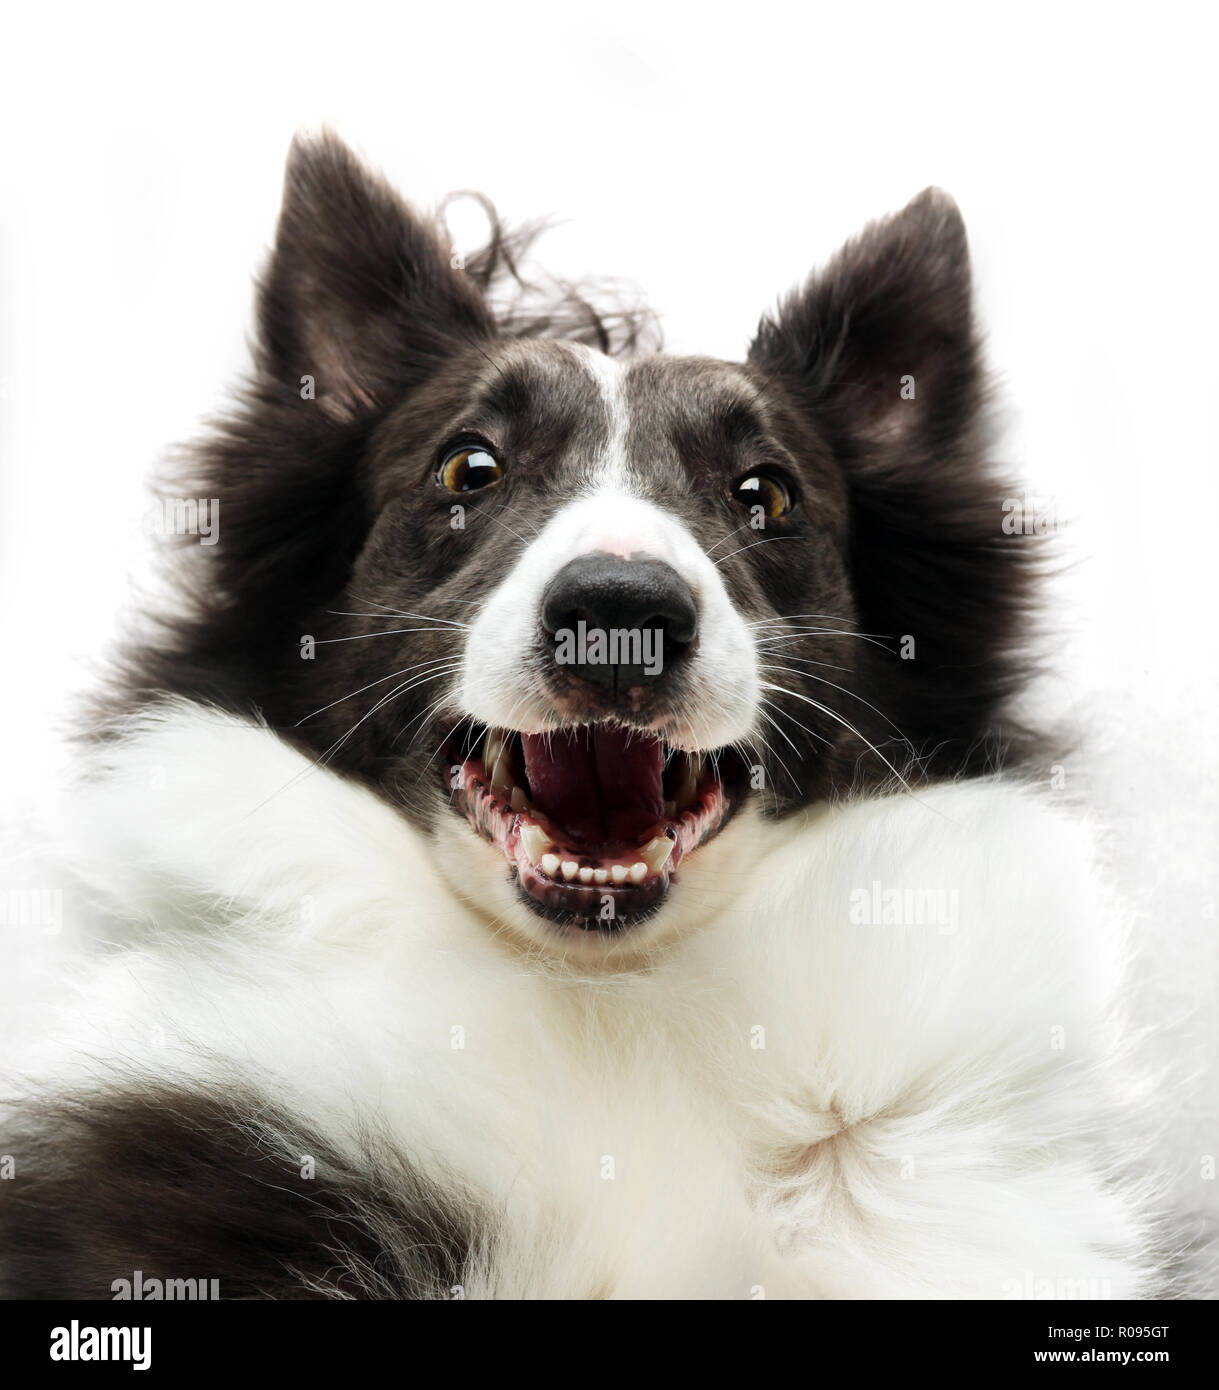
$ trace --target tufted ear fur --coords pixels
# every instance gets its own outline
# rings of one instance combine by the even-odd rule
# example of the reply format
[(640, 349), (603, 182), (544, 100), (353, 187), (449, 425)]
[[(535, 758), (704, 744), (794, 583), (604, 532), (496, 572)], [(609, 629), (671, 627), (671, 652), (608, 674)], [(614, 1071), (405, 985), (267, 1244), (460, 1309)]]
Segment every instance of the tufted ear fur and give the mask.
[(380, 178), (369, 173), (337, 137), (296, 138), (289, 154), (275, 248), (260, 289), (258, 313), (262, 369), (297, 392), (302, 377), (313, 377), (317, 402), (328, 416), (344, 422), (380, 408), (427, 377), (458, 346), (492, 335), (493, 319), (474, 280), (454, 268), (434, 223), (421, 218)]
[(869, 227), (861, 236), (847, 244), (823, 271), (785, 299), (777, 315), (762, 322), (750, 358), (795, 383), (807, 408), (815, 410), (839, 447), (854, 454), (886, 449), (916, 450), (926, 457), (958, 443), (975, 412), (980, 371), (971, 304), (971, 279), (964, 223), (953, 200), (939, 190), (927, 189), (900, 212)]
[(1013, 491), (988, 468), (979, 421), (984, 393), (983, 369), (971, 303), (971, 277), (964, 221), (951, 197), (929, 188), (897, 214), (873, 224), (762, 321), (748, 359), (790, 396), (831, 446), (846, 478), (851, 511), (850, 569), (864, 629), (906, 644), (914, 659), (895, 662), (883, 678), (895, 718), (911, 741), (926, 745), (947, 738), (983, 739), (1000, 704), (1029, 674), (1022, 650), (1037, 573), (1029, 538), (1006, 534), (1003, 501)]

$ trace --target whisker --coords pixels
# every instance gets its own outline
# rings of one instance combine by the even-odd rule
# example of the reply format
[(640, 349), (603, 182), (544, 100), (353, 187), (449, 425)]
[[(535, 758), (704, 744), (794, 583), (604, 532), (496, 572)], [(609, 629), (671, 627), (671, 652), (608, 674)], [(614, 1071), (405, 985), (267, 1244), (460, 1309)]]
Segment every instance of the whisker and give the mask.
[(754, 637), (755, 645), (789, 642), (794, 641), (803, 636), (840, 637), (851, 638), (867, 642), (878, 647), (889, 654), (893, 654), (894, 648), (888, 644), (893, 640), (876, 634), (867, 634), (836, 629), (808, 628), (792, 629), (785, 633)]
[(427, 727), (426, 722), (429, 715), (453, 698), (453, 691), (449, 690), (443, 694), (402, 727), (394, 737), (391, 746), (396, 746), (402, 735), (414, 724), (418, 723), (419, 727), (407, 746), (411, 748)]
[[(764, 761), (753, 741), (758, 739), (791, 779), (790, 770), (762, 734), (758, 732), (746, 739), (739, 740), (729, 746), (749, 765), (763, 767)], [(767, 780), (765, 788), (777, 810), (779, 806), (779, 795), (775, 788)], [(799, 792), (799, 784), (792, 777), (793, 783)]]
[[(468, 627), (468, 624), (411, 611), (395, 609), (378, 601), (369, 599), (353, 593), (350, 596), (357, 601), (369, 603), (391, 615), (425, 621), (444, 626)], [(377, 615), (366, 613), (345, 613), (339, 615), (369, 618)]]
[(822, 743), (827, 747), (832, 746), (832, 741), (806, 726), (776, 702), (763, 699), (766, 707), (787, 718), (810, 737)]
[(321, 754), (293, 777), (247, 812), (243, 820), (254, 814), (273, 799), (327, 763), (334, 754), (364, 722), (398, 695), (417, 685), (425, 683), (444, 675), (445, 671), (438, 671), (424, 677), (405, 682), (378, 701), (374, 706)]
[[(762, 739), (764, 745), (782, 768), (798, 792), (801, 785), (791, 772), (784, 760), (764, 736), (759, 733), (758, 737)], [(790, 743), (784, 730), (766, 711), (760, 709), (759, 714), (778, 732)], [(803, 760), (803, 754), (793, 743), (792, 747), (796, 749), (797, 757)]]
[(432, 666), (455, 666), (459, 664), (451, 655), (441, 658), (437, 658), (415, 664), (390, 673), (371, 682), (364, 686), (347, 694), (312, 712), (296, 722), (297, 727), (338, 704), (396, 677), (410, 672)]
[(355, 640), (362, 640), (389, 635), (424, 632), (435, 633), (436, 629), (432, 627), (412, 627), (386, 630), (370, 633), (357, 634), (328, 639), (317, 639), (314, 645), (322, 645)]
[[(500, 518), (496, 516), (490, 511), (476, 513), (480, 519), (486, 519), (494, 522), (500, 525), (524, 545), (530, 545), (530, 538), (521, 535)], [(536, 537), (537, 531), (533, 531), (533, 537)]]
[[(466, 723), (470, 723), (470, 734), (473, 734), (475, 721), (471, 714), (466, 714), (443, 736), (440, 742), (424, 762), (415, 780), (416, 786), (433, 765), (447, 744), (455, 738), (459, 729)], [(461, 750), (463, 762), (472, 752), (474, 740), (467, 737), (466, 746)], [(450, 784), (449, 795), (450, 805), (457, 788)], [(396, 735), (395, 743), (400, 735)]]
[(897, 725), (877, 707), (850, 689), (811, 673), (799, 672), (787, 667), (774, 665), (773, 663), (760, 663), (763, 669), (799, 676), (825, 684), (863, 703), (889, 725), (903, 742), (910, 743)]
[(777, 615), (768, 618), (750, 621), (747, 625), (753, 627), (771, 625), (778, 623), (816, 619), (853, 624), (853, 620), (842, 615), (819, 613), (802, 613), (798, 614)]
[(409, 690), (443, 676), (448, 673), (442, 670), (404, 683), (384, 696), (323, 754), (319, 761), (323, 763), (328, 762), (333, 755), (356, 731), (365, 722), (393, 699)]
[(717, 567), (731, 558), (757, 546), (778, 541), (798, 539), (794, 536), (772, 536), (743, 546), (713, 562)]
[(751, 529), (751, 523), (747, 522), (729, 532), (717, 542), (704, 552), (709, 559), (714, 551), (724, 544), (734, 536), (747, 529)]
[(848, 730), (879, 758), (908, 792), (913, 792), (913, 789), (893, 764), (857, 729), (847, 720), (820, 702), (810, 697), (769, 682), (762, 682), (763, 688), (773, 690), (809, 704)]
[[(794, 660), (801, 664), (810, 665), (849, 673), (852, 668), (832, 663), (824, 662), (798, 656), (784, 651), (782, 660), (789, 661)], [(770, 652), (766, 652), (761, 655), (770, 655)]]

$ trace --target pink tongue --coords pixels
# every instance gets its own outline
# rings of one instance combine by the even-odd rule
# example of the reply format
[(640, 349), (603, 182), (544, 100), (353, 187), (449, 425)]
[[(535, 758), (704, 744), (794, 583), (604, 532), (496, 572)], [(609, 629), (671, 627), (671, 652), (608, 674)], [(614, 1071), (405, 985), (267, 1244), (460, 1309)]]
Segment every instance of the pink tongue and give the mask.
[(585, 728), (549, 735), (522, 735), (526, 774), (534, 804), (555, 823), (555, 828), (589, 844), (624, 841), (636, 842), (642, 833), (663, 818), (663, 748), (659, 741), (641, 733), (618, 728)]

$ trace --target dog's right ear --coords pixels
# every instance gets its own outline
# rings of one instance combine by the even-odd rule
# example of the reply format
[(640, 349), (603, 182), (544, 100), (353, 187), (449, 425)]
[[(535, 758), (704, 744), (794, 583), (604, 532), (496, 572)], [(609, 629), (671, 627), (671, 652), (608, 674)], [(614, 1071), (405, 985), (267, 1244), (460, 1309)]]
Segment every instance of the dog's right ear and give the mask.
[(342, 423), (375, 413), (435, 371), (461, 344), (484, 341), (494, 333), (493, 319), (477, 286), (450, 262), (451, 254), (434, 225), (415, 214), (384, 180), (368, 172), (344, 143), (329, 134), (295, 138), (288, 159), (275, 248), (260, 286), (258, 309), (260, 367), (265, 374), (299, 394), (307, 378), (321, 410)]

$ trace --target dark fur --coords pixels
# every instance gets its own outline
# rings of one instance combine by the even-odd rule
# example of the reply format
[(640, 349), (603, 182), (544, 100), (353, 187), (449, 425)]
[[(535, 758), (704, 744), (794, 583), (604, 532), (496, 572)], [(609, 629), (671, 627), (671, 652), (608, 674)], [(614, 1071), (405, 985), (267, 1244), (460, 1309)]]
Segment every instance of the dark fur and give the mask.
[[(179, 605), (126, 651), (120, 685), (90, 727), (105, 737), (115, 716), (170, 694), (262, 716), (288, 740), (377, 789), (426, 830), (453, 814), (433, 764), (455, 717), (444, 705), (445, 676), (430, 678), (379, 706), (388, 673), (454, 654), (453, 621), (505, 574), (526, 539), (577, 491), (610, 425), (594, 379), (548, 336), (623, 351), (656, 345), (653, 321), (631, 308), (606, 317), (568, 286), (539, 306), (517, 267), (530, 236), (512, 241), (493, 218), (488, 248), (458, 269), (438, 225), (417, 215), (331, 138), (293, 146), (275, 249), (260, 286), (254, 372), (235, 407), (191, 453), (168, 495), (221, 500), (219, 544), (176, 553)], [(932, 778), (969, 772), (1013, 747), (1003, 708), (1028, 673), (1022, 654), (1036, 575), (1029, 538), (1002, 533), (1003, 484), (984, 463), (983, 384), (963, 224), (951, 200), (931, 190), (863, 235), (763, 322), (745, 365), (641, 355), (626, 377), (634, 424), (628, 448), (644, 494), (677, 512), (716, 561), (744, 617), (777, 622), (775, 729), (760, 753), (779, 812), (905, 771)], [(354, 1166), (252, 1098), (224, 1099), (169, 1089), (60, 1100), (31, 1112), (29, 1131), (12, 1142), (19, 1172), (0, 1197), (0, 1242), (8, 1252), (7, 1287), (28, 1296), (108, 1296), (113, 1279), (131, 1274), (218, 1277), (230, 1298), (300, 1293), (447, 1296), (482, 1236), (393, 1154)], [(448, 526), (453, 497), (435, 483), (445, 444), (470, 432), (493, 441), (510, 466), (500, 487), (461, 498), (470, 516), (464, 531)], [(734, 481), (759, 466), (786, 473), (798, 505), (757, 540), (731, 498)], [(561, 678), (541, 648), (520, 654), (543, 682)], [(319, 1157), (317, 1181), (299, 1179), (299, 1154)], [(681, 701), (681, 668), (667, 678), (666, 698)], [(316, 659), (300, 660), (304, 635), (318, 641)], [(900, 399), (902, 376), (916, 380), (915, 400)], [(896, 655), (904, 637), (916, 642), (914, 661)], [(304, 375), (316, 378), (316, 399), (301, 398)]]
[[(1029, 537), (1004, 534), (1000, 524), (1002, 501), (1020, 490), (995, 476), (985, 463), (984, 377), (971, 300), (971, 277), (964, 225), (953, 201), (937, 190), (926, 190), (901, 213), (855, 240), (761, 325), (749, 359), (791, 393), (800, 411), (818, 422), (846, 478), (851, 516), (849, 567), (863, 630), (916, 639), (917, 659), (894, 664), (870, 648), (862, 681), (915, 747), (932, 751), (936, 771), (952, 772), (982, 740), (996, 735), (995, 715), (1030, 675), (1025, 641), (1039, 575)], [(907, 374), (915, 379), (915, 400), (899, 400), (896, 384)]]
[[(239, 1090), (223, 1095), (144, 1082), (128, 1091), (58, 1097), (25, 1109), (16, 1129), (6, 1127), (4, 1142), (16, 1165), (0, 1199), (0, 1298), (110, 1299), (113, 1281), (141, 1271), (145, 1278), (218, 1280), (220, 1298), (450, 1298), (482, 1233), (472, 1227), (477, 1209), (468, 1204), (459, 1212), (394, 1151), (370, 1143), (362, 1163), (352, 1163), (316, 1135), (304, 1133), (265, 1099)], [(317, 1163), (313, 1179), (300, 1174), (305, 1155)]]
[[(221, 499), (221, 542), (178, 566), (184, 601), (151, 638), (129, 649), (118, 710), (170, 692), (262, 714), (286, 737), (389, 796), (425, 828), (447, 813), (443, 791), (425, 773), (453, 720), (434, 678), (374, 709), (390, 682), (343, 699), (390, 672), (452, 653), (451, 628), (385, 619), (389, 609), (458, 620), (503, 575), (526, 537), (569, 495), (606, 425), (591, 383), (541, 341), (547, 334), (626, 348), (650, 342), (646, 315), (626, 313), (615, 334), (576, 293), (548, 308), (492, 310), (498, 283), (522, 284), (514, 244), (494, 222), (490, 245), (464, 269), (454, 269), (440, 227), (418, 216), (331, 138), (293, 147), (275, 251), (260, 287), (256, 370), (237, 407), (193, 453), (172, 494)], [(798, 508), (720, 570), (747, 618), (819, 614), (876, 642), (797, 633), (800, 617), (778, 629), (793, 637), (774, 653), (784, 667), (769, 750), (760, 750), (780, 811), (891, 776), (891, 762), (911, 775), (952, 776), (1004, 757), (1015, 741), (1002, 708), (1028, 674), (1023, 652), (1036, 571), (1029, 537), (1002, 534), (1002, 499), (1012, 491), (984, 463), (983, 384), (963, 226), (952, 200), (930, 189), (897, 215), (874, 225), (762, 323), (743, 373), (704, 359), (640, 358), (628, 379), (637, 421), (632, 451), (652, 496), (684, 517), (704, 547), (725, 558), (744, 516), (726, 498), (734, 477), (760, 462), (784, 468), (799, 492)], [(512, 460), (506, 484), (468, 499), (472, 522), (463, 533), (448, 529), (450, 496), (433, 482), (442, 445), (472, 423), (494, 436)], [(364, 641), (334, 641), (393, 626), (432, 629)], [(315, 662), (299, 660), (303, 634), (322, 639)], [(300, 377), (317, 378), (317, 400), (301, 400)], [(914, 376), (916, 400), (899, 399), (902, 376)], [(896, 655), (902, 638), (914, 638), (915, 660)]]

